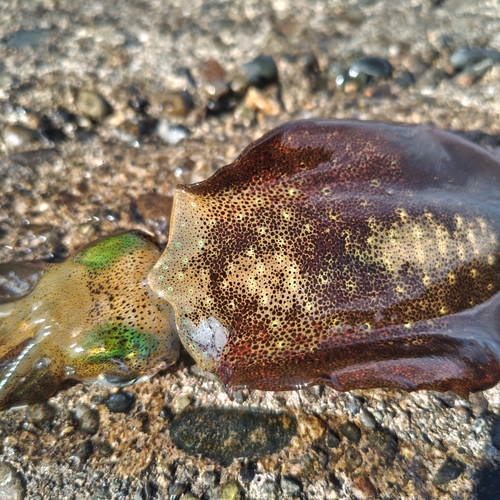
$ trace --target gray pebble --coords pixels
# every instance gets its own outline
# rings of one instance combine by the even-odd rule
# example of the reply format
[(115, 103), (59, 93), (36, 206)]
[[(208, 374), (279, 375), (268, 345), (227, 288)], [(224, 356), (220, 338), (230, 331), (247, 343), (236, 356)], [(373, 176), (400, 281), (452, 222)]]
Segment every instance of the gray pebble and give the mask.
[(22, 146), (39, 141), (40, 139), (40, 135), (37, 131), (20, 124), (15, 124), (6, 126), (3, 133), (4, 140), (7, 145), (13, 147), (17, 147)]
[(372, 414), (367, 410), (366, 409), (362, 409), (360, 415), (360, 420), (363, 426), (367, 428), (367, 429), (374, 430), (377, 426), (378, 425), (376, 420)]
[(156, 130), (156, 134), (165, 142), (170, 145), (175, 145), (177, 144), (191, 135), (191, 133), (187, 127), (180, 125), (174, 125), (165, 120), (159, 120)]
[(7, 41), (7, 45), (16, 48), (23, 48), (31, 46), (38, 46), (43, 44), (47, 42), (50, 34), (50, 29), (36, 28), (35, 29), (25, 30), (23, 29), (16, 32), (9, 36)]
[(119, 391), (119, 392), (112, 394), (106, 399), (105, 404), (109, 411), (115, 413), (127, 413), (135, 406), (136, 400), (135, 396), (131, 393), (127, 391)]
[(301, 483), (299, 479), (294, 477), (290, 477), (282, 476), (280, 485), (283, 493), (288, 497), (296, 497), (300, 495), (301, 489)]
[(378, 57), (366, 57), (352, 61), (349, 65), (348, 73), (351, 78), (357, 78), (359, 74), (363, 73), (363, 74), (377, 78), (388, 78), (392, 75), (393, 69), (392, 65), (390, 64), (388, 60)]
[(358, 444), (361, 438), (361, 431), (357, 425), (351, 422), (347, 421), (339, 425), (339, 429), (342, 434), (351, 442)]
[(454, 52), (453, 52), (450, 58), (450, 62), (453, 67), (458, 70), (474, 65), (486, 59), (490, 59), (494, 62), (500, 62), (500, 52), (492, 49), (460, 49)]
[(243, 74), (246, 78), (249, 87), (251, 85), (258, 87), (263, 87), (272, 83), (277, 83), (279, 78), (277, 66), (273, 58), (267, 55), (260, 55), (253, 60), (243, 65), (241, 69)]
[(449, 457), (447, 457), (445, 461), (439, 469), (434, 477), (434, 483), (437, 485), (445, 484), (451, 481), (456, 479), (464, 472), (466, 468), (465, 464), (459, 461)]
[(337, 448), (340, 444), (340, 439), (338, 435), (333, 431), (330, 429), (328, 429), (326, 441), (327, 446), (331, 448)]
[(97, 433), (99, 428), (100, 420), (100, 416), (98, 410), (90, 408), (86, 405), (82, 404), (78, 404), (75, 409), (74, 416), (78, 422), (81, 430), (89, 435), (93, 435)]
[(25, 498), (26, 494), (26, 490), (24, 477), (17, 470), (13, 465), (8, 462), (0, 462), (0, 500), (21, 500)]
[(113, 112), (112, 108), (105, 98), (96, 92), (84, 89), (79, 89), (76, 94), (76, 105), (80, 112), (88, 118), (95, 121), (100, 121)]
[(72, 456), (78, 458), (80, 463), (84, 463), (88, 460), (91, 455), (93, 451), (93, 445), (91, 440), (88, 439), (78, 445), (75, 450)]

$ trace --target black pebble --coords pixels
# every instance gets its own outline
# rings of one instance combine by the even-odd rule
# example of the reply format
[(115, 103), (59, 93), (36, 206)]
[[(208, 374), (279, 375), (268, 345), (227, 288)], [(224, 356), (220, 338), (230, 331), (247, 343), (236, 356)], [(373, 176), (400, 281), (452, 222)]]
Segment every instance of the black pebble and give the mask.
[(459, 461), (449, 457), (448, 456), (443, 465), (439, 469), (436, 474), (434, 478), (434, 484), (439, 485), (444, 484), (456, 479), (464, 472), (466, 468), (465, 464)]
[(127, 391), (120, 391), (110, 395), (105, 402), (105, 404), (109, 411), (115, 413), (128, 413), (134, 406), (136, 401), (135, 396), (131, 393)]

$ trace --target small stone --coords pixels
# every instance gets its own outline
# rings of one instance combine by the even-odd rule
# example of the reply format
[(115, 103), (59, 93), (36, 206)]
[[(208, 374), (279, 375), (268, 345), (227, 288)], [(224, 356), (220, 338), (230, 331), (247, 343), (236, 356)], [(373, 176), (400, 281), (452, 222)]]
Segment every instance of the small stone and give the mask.
[(353, 479), (353, 490), (356, 494), (356, 498), (359, 498), (363, 500), (369, 500), (378, 498), (376, 489), (370, 480), (367, 476), (362, 475), (357, 477)]
[(14, 33), (8, 37), (7, 41), (7, 45), (12, 47), (19, 48), (23, 48), (31, 46), (39, 46), (46, 43), (49, 39), (50, 31), (49, 29), (39, 28), (27, 30), (22, 29)]
[(326, 431), (326, 427), (323, 421), (314, 415), (309, 415), (304, 418), (300, 419), (298, 428), (300, 436), (304, 439), (311, 441), (317, 441), (323, 438)]
[(228, 465), (237, 457), (262, 457), (276, 452), (289, 445), (292, 437), (296, 434), (297, 424), (295, 418), (287, 412), (275, 412), (253, 409), (233, 408), (202, 407), (198, 408), (188, 408), (174, 417), (170, 425), (170, 435), (175, 444), (183, 450), (191, 454), (200, 454), (218, 461), (223, 465)]
[(175, 500), (179, 498), (182, 494), (186, 492), (188, 488), (188, 485), (184, 483), (180, 482), (175, 482), (169, 487), (168, 492), (171, 500)]
[(113, 413), (127, 413), (134, 407), (136, 400), (135, 396), (131, 393), (127, 391), (119, 391), (112, 394), (106, 399), (105, 404), (109, 411)]
[(80, 463), (84, 463), (88, 460), (91, 455), (93, 451), (93, 445), (92, 440), (88, 439), (78, 445), (75, 450), (72, 456), (73, 456), (79, 459)]
[(49, 403), (45, 402), (40, 404), (34, 405), (30, 407), (29, 414), (30, 419), (34, 424), (39, 425), (49, 425), (53, 422), (56, 412), (54, 406)]
[(102, 442), (102, 443), (99, 450), (101, 455), (105, 457), (107, 457), (111, 456), (114, 452), (114, 450), (112, 444), (107, 440), (106, 440)]
[(460, 85), (469, 86), (480, 80), (493, 65), (494, 61), (490, 59), (485, 59), (469, 67), (466, 67), (462, 72), (457, 75), (455, 79), (456, 83)]
[(489, 59), (494, 62), (500, 62), (500, 52), (492, 49), (459, 49), (452, 53), (450, 57), (450, 62), (453, 67), (458, 70), (463, 69), (468, 66), (472, 66), (486, 59)]
[(351, 442), (357, 444), (360, 442), (361, 436), (361, 431), (357, 425), (351, 422), (347, 421), (339, 425), (339, 429), (342, 434)]
[(22, 146), (39, 141), (40, 139), (40, 135), (37, 131), (20, 124), (15, 124), (11, 125), (7, 125), (4, 130), (3, 134), (4, 140), (7, 145), (11, 147), (17, 147)]
[(79, 89), (76, 93), (76, 97), (75, 101), (77, 107), (82, 114), (88, 118), (95, 121), (100, 121), (102, 120), (113, 112), (111, 105), (107, 102), (105, 98), (98, 93), (91, 90)]
[(367, 436), (370, 442), (371, 447), (377, 451), (381, 458), (389, 464), (393, 462), (397, 453), (399, 450), (399, 444), (396, 435), (387, 429), (383, 428), (379, 428)]
[(362, 465), (363, 461), (362, 457), (358, 450), (350, 446), (345, 453), (344, 458), (349, 472), (353, 472)]
[(156, 129), (156, 135), (168, 144), (171, 145), (175, 145), (187, 138), (191, 135), (190, 130), (186, 127), (182, 125), (174, 125), (165, 120), (159, 120)]
[(17, 470), (13, 465), (8, 462), (2, 461), (0, 464), (0, 500), (23, 500), (26, 495), (25, 479)]
[(495, 420), (492, 427), (491, 432), (491, 437), (492, 443), (500, 452), (500, 416), (498, 416)]
[(372, 430), (376, 429), (377, 425), (378, 425), (376, 420), (372, 414), (367, 410), (363, 408), (360, 414), (360, 420), (363, 426), (368, 429)]
[(273, 83), (275, 83), (279, 81), (278, 69), (273, 58), (267, 55), (260, 55), (253, 60), (243, 65), (241, 69), (243, 74), (246, 78), (248, 85), (252, 85), (261, 88)]
[(192, 401), (192, 397), (188, 395), (184, 395), (177, 400), (175, 407), (177, 411), (177, 412), (181, 412), (190, 405)]
[(474, 417), (482, 417), (488, 412), (489, 408), (489, 404), (487, 400), (482, 392), (478, 392), (469, 394), (469, 400)]
[(366, 57), (352, 61), (349, 65), (348, 72), (349, 77), (353, 78), (357, 78), (361, 73), (375, 78), (388, 78), (392, 75), (393, 69), (392, 65), (385, 59), (378, 57)]
[(301, 491), (301, 483), (300, 479), (293, 477), (282, 476), (280, 484), (282, 491), (286, 496), (287, 498), (292, 497), (296, 497), (300, 495)]
[(461, 406), (456, 406), (455, 409), (458, 421), (466, 424), (470, 423), (471, 417), (471, 412), (469, 408)]
[(189, 92), (185, 91), (179, 92), (171, 92), (166, 94), (163, 99), (162, 106), (164, 112), (170, 115), (183, 117), (188, 115), (190, 111), (194, 110), (194, 103), (193, 98)]
[(264, 92), (255, 87), (250, 87), (245, 97), (244, 103), (246, 107), (250, 109), (261, 113), (268, 116), (277, 116), (280, 111), (280, 105), (278, 100), (274, 97), (270, 96)]
[(439, 469), (434, 477), (434, 484), (439, 485), (444, 484), (456, 479), (464, 472), (466, 468), (465, 464), (459, 461), (449, 457), (447, 457), (445, 461)]
[(328, 429), (326, 443), (328, 447), (333, 448), (337, 448), (340, 444), (340, 439), (338, 435), (333, 431), (330, 429)]
[(220, 500), (238, 500), (242, 497), (237, 483), (235, 482), (231, 482), (223, 485), (220, 490)]
[(100, 421), (100, 416), (98, 410), (91, 408), (86, 405), (82, 404), (78, 404), (75, 409), (74, 415), (76, 420), (78, 421), (80, 430), (90, 435), (94, 435), (98, 432)]

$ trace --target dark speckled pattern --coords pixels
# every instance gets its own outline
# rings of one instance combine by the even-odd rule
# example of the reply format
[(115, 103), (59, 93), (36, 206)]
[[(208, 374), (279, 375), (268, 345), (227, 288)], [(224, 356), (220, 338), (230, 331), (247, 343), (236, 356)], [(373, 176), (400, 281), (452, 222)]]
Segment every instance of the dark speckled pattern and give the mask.
[(425, 388), (454, 391), (460, 394), (493, 386), (500, 376), (500, 293), (500, 163), (487, 152), (453, 135), (429, 128), (340, 121), (298, 121), (277, 128), (247, 148), (233, 164), (220, 170), (207, 181), (177, 189), (168, 248), (149, 276), (152, 288), (174, 306), (181, 339), (198, 363), (218, 376), (228, 388), (245, 387), (275, 390), (327, 383), (340, 390), (385, 386), (411, 390)]

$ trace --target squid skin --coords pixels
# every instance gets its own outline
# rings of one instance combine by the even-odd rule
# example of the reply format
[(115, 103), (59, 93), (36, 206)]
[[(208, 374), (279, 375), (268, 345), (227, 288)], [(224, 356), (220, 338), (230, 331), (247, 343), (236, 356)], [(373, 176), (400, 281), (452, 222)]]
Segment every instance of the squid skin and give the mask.
[(31, 293), (10, 305), (0, 326), (0, 409), (41, 401), (74, 381), (98, 380), (123, 386), (150, 375), (178, 359), (180, 341), (202, 368), (218, 377), (228, 392), (243, 387), (267, 390), (288, 390), (324, 383), (340, 390), (382, 387), (408, 390), (429, 389), (465, 394), (494, 386), (500, 378), (500, 162), (484, 150), (454, 135), (426, 127), (409, 127), (353, 121), (299, 121), (282, 125), (248, 147), (233, 164), (224, 167), (205, 182), (176, 188), (168, 244), (163, 255), (149, 238), (138, 231), (111, 236), (89, 245), (66, 262), (49, 268)]
[(148, 289), (146, 275), (160, 255), (160, 251), (150, 237), (138, 231), (134, 231), (111, 236), (90, 244), (64, 263), (50, 265), (33, 290), (25, 297), (10, 304), (10, 313), (0, 324), (0, 410), (44, 401), (59, 390), (76, 382), (97, 380), (109, 385), (124, 386), (151, 375), (177, 360), (180, 346), (173, 322), (172, 308)]

